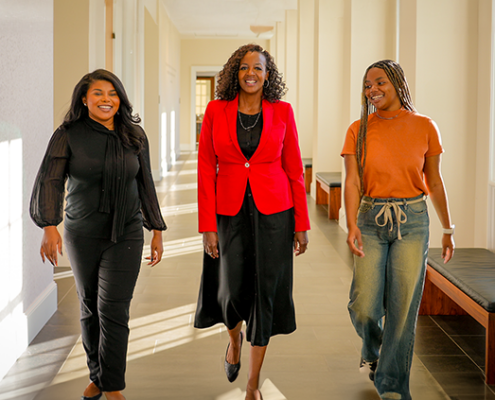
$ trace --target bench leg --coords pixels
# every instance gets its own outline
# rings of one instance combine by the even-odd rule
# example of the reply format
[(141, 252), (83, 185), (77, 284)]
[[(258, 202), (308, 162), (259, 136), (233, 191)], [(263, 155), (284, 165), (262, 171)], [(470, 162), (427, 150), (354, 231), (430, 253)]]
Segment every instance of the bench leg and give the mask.
[(339, 212), (341, 205), (341, 188), (339, 187), (332, 187), (331, 189), (330, 187), (329, 205), (328, 207), (329, 219), (338, 220), (339, 218)]
[(488, 324), (486, 328), (486, 333), (485, 368), (485, 375), (486, 383), (490, 385), (495, 385), (495, 313), (488, 313)]
[(316, 204), (319, 205), (324, 204), (328, 204), (328, 195), (326, 191), (322, 188), (320, 183), (318, 180), (316, 183)]
[(312, 181), (312, 167), (308, 167), (306, 168), (305, 169), (304, 176), (306, 192), (309, 193), (310, 193), (310, 188)]

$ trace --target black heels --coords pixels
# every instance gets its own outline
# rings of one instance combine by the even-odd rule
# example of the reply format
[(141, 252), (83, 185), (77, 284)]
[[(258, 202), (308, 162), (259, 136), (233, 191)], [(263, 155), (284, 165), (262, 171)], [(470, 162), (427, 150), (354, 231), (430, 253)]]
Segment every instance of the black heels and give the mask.
[[(235, 381), (237, 379), (240, 369), (241, 364), (240, 360), (241, 358), (241, 354), (239, 354), (239, 362), (236, 364), (232, 364), (228, 363), (227, 359), (228, 349), (229, 351), (230, 341), (229, 343), (226, 352), (224, 365), (226, 374), (228, 379), (231, 383)], [(244, 336), (242, 331), (240, 332), (241, 340), (241, 348), (242, 350), (243, 336)]]

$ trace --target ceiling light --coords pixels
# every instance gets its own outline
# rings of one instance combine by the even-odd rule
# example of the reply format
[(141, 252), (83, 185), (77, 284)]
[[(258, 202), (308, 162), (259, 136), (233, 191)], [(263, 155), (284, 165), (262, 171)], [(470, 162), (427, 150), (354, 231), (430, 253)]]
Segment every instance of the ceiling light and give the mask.
[(274, 28), (274, 26), (261, 25), (251, 25), (250, 28), (250, 30), (258, 36), (263, 33), (269, 32), (273, 30)]

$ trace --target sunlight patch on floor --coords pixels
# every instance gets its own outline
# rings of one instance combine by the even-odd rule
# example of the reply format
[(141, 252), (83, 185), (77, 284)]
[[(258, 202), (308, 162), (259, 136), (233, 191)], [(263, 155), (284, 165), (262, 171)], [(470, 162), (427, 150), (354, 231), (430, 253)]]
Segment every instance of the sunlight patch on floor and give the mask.
[[(266, 379), (263, 383), (260, 389), (262, 395), (264, 400), (287, 400), (285, 396), (278, 390), (271, 380)], [(215, 400), (245, 400), (246, 392), (238, 388), (237, 388), (217, 397)]]
[(186, 214), (198, 212), (198, 203), (197, 202), (193, 203), (185, 204), (174, 206), (161, 207), (161, 211), (163, 216), (165, 217), (169, 216), (173, 216)]
[[(196, 304), (194, 303), (138, 318), (132, 318), (129, 324), (131, 330), (130, 334), (127, 360), (130, 361), (151, 356), (157, 353), (189, 343), (195, 340), (203, 339), (220, 333), (226, 330), (225, 326), (219, 325), (199, 331), (193, 327), (194, 314), (196, 309)], [(86, 356), (82, 344), (81, 336), (55, 378), (50, 385), (54, 385), (87, 376)]]

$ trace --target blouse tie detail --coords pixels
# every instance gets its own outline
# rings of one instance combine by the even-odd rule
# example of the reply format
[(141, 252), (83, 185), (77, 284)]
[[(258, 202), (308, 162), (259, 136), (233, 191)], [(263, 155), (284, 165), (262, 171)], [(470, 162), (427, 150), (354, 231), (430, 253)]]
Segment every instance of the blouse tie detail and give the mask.
[(126, 186), (123, 181), (126, 168), (123, 146), (120, 139), (114, 131), (107, 131), (107, 143), (102, 183), (102, 190), (100, 200), (99, 211), (105, 213), (113, 213), (111, 236), (111, 241), (116, 242), (118, 237), (122, 235), (124, 230), (126, 191)]

